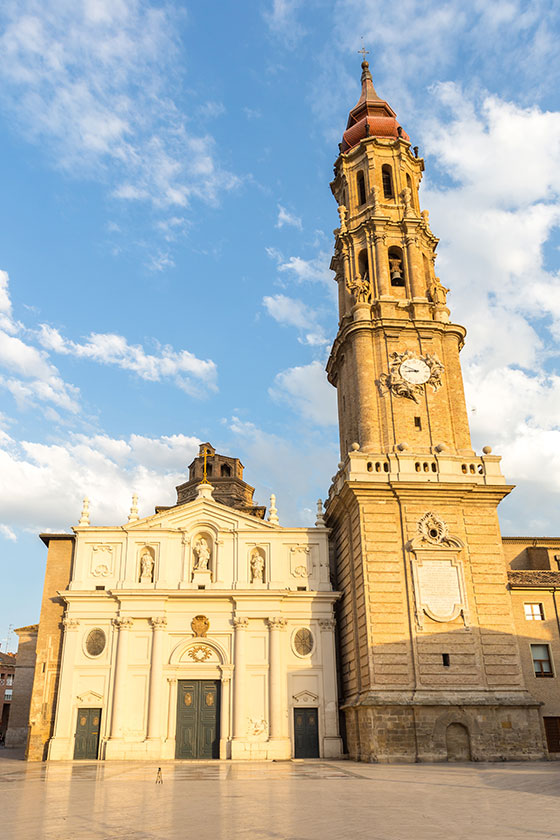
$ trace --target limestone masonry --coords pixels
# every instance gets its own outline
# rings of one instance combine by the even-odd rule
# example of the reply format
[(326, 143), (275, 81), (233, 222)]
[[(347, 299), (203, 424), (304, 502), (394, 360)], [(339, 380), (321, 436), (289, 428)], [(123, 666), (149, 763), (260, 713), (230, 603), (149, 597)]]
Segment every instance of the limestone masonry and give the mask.
[(362, 62), (362, 93), (347, 122), (331, 185), (340, 218), (332, 264), (338, 286), (339, 326), (327, 366), (328, 379), (337, 390), (341, 455), (324, 510), (320, 502), (314, 528), (289, 528), (280, 524), (273, 496), (269, 510), (256, 504), (238, 459), (220, 455), (206, 442), (189, 468), (189, 479), (177, 488), (177, 504), (139, 520), (135, 496), (127, 522), (110, 527), (91, 526), (88, 501), (72, 534), (43, 534), (48, 553), (28, 735), (28, 759), (248, 758), (341, 757), (344, 753), (363, 761), (514, 760), (560, 757), (560, 696), (555, 662), (560, 664), (560, 538), (501, 538), (497, 514), (498, 503), (511, 491), (489, 446), (478, 456), (471, 445), (459, 355), (467, 332), (451, 319), (446, 287), (435, 274), (436, 239), (418, 199), (424, 164), (389, 104), (378, 97), (366, 61)]

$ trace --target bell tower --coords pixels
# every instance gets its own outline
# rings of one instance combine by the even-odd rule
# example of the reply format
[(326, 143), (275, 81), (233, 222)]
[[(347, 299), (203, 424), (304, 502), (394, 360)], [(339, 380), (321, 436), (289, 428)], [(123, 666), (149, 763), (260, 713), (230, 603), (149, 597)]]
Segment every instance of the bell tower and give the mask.
[(420, 209), (419, 190), (424, 164), (389, 104), (377, 95), (367, 61), (363, 61), (360, 100), (350, 112), (331, 184), (340, 219), (332, 265), (338, 286), (339, 326), (327, 366), (328, 379), (337, 388), (341, 460), (328, 495), (327, 522), (331, 530), (332, 560), (338, 588), (343, 592), (338, 618), (343, 701), (350, 755), (363, 760), (437, 760), (456, 757), (482, 759), (539, 757), (544, 753), (538, 707), (523, 683), (497, 514), (498, 503), (511, 491), (489, 446), (477, 457), (471, 445), (459, 355), (465, 341), (466, 329), (450, 320), (446, 288), (435, 273), (437, 239), (430, 228), (428, 211)]

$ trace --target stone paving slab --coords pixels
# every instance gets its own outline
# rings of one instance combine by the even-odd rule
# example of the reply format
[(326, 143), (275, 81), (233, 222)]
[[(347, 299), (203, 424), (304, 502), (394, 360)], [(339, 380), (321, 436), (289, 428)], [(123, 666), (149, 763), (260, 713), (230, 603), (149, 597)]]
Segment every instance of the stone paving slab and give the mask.
[(327, 840), (331, 838), (379, 840), (538, 840), (560, 837), (560, 762), (489, 764), (371, 765), (347, 761), (225, 762), (161, 762), (164, 785), (155, 785), (157, 765), (151, 762), (77, 762), (27, 763), (5, 750), (0, 751), (0, 803), (3, 837), (13, 840), (179, 840)]

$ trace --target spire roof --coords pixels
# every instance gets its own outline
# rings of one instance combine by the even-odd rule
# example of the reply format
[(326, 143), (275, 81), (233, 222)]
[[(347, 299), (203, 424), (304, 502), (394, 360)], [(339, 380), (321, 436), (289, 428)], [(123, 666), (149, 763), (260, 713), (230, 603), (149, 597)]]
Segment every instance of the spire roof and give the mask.
[(366, 136), (400, 138), (409, 141), (409, 137), (397, 121), (395, 113), (387, 102), (379, 97), (373, 85), (373, 81), (368, 62), (364, 60), (361, 65), (362, 69), (361, 80), (362, 88), (360, 97), (354, 108), (350, 111), (346, 130), (343, 135), (342, 150), (344, 152), (355, 146)]

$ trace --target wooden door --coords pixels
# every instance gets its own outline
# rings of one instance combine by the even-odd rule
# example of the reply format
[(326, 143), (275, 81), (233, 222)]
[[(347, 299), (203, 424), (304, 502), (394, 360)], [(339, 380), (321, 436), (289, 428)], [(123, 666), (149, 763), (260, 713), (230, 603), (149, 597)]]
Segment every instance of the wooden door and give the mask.
[(211, 680), (179, 680), (178, 686), (177, 726), (176, 739), (176, 757), (187, 759), (208, 759), (219, 758), (219, 706), (220, 700), (219, 681)]
[(548, 751), (551, 753), (560, 753), (560, 717), (543, 717), (544, 722)]
[(319, 758), (318, 726), (318, 708), (298, 708), (294, 710), (294, 731), (295, 753), (295, 758)]
[(91, 708), (78, 708), (75, 742), (74, 759), (82, 759), (96, 760), (98, 756), (99, 737), (101, 716), (101, 709)]

